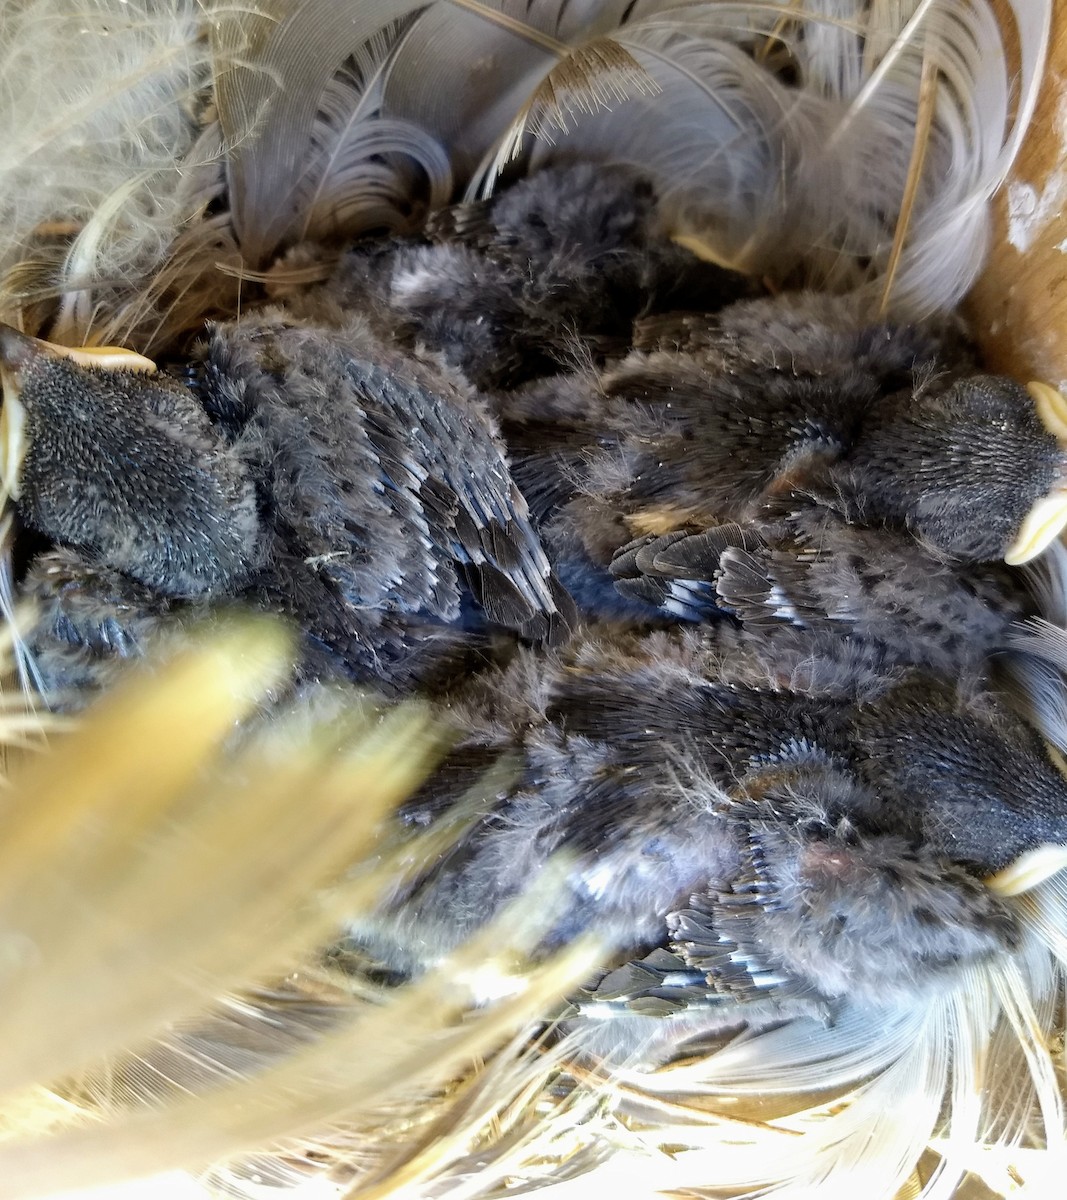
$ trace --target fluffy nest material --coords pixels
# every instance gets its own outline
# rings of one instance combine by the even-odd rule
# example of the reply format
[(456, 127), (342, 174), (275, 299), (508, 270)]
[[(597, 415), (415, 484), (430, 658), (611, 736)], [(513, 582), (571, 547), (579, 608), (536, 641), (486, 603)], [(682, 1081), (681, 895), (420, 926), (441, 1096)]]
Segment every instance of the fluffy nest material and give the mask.
[[(411, 833), (389, 819), (445, 754), (439, 721), (418, 701), (391, 708), (356, 690), (329, 691), (312, 706), (284, 703), (294, 641), (271, 621), (241, 615), (175, 641), (78, 718), (43, 711), (20, 635), (35, 619), (14, 604), (25, 550), (9, 519), (3, 587), (10, 669), (1, 722), (10, 768), (0, 840), (2, 1191), (16, 1198), (103, 1187), (105, 1196), (490, 1197), (546, 1187), (555, 1200), (616, 1189), (625, 1195), (916, 1197), (1056, 1196), (1067, 1166), (1062, 1027), (1067, 957), (1067, 885), (1055, 849), (1028, 858), (1003, 880), (1025, 933), (1020, 948), (969, 971), (955, 987), (879, 1014), (846, 1004), (830, 1023), (806, 1016), (684, 1040), (684, 1052), (606, 1063), (554, 1019), (606, 953), (594, 936), (540, 951), (563, 863), (531, 881), (531, 891), (424, 973), (399, 985), (353, 954), (337, 930), (449, 850), (500, 787), (497, 775), (479, 780), (450, 818)], [(800, 3), (511, 4), (492, 0), (267, 0), (252, 8), (211, 0), (16, 0), (0, 16), (6, 141), (0, 161), (0, 317), (23, 331), (66, 346), (119, 343), (153, 356), (182, 355), (204, 326), (319, 285), (355, 238), (416, 235), (443, 208), (556, 164), (625, 162), (651, 178), (671, 242), (773, 290), (799, 286), (850, 294), (859, 312), (946, 322), (983, 263), (990, 198), (1016, 154), (1040, 82), (1051, 5), (1033, 0), (806, 0)], [(1039, 599), (1045, 618), (1063, 625), (1063, 561), (1053, 550)], [(1048, 674), (1022, 679), (1042, 713), (1061, 711), (1062, 679)]]

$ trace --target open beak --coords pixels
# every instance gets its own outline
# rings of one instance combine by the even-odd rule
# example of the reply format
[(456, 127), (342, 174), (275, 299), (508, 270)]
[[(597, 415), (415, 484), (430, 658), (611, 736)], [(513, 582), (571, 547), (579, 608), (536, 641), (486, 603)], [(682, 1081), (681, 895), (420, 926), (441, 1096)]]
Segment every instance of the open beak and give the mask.
[[(1025, 564), (1043, 552), (1067, 527), (1067, 487), (1060, 487), (1034, 504), (1024, 521), (1015, 539), (1005, 555), (1005, 563), (1015, 566)], [(1037, 412), (1045, 427), (1062, 445), (1067, 448), (1067, 401), (1058, 390), (1045, 383), (1031, 382), (1026, 387), (1034, 401)]]
[(26, 451), (26, 411), (21, 399), (22, 384), (27, 374), (42, 357), (67, 358), (82, 366), (103, 370), (121, 370), (151, 373), (156, 371), (156, 364), (144, 356), (119, 347), (101, 346), (70, 348), (27, 336), (9, 326), (0, 325), (0, 381), (3, 391), (3, 403), (0, 409), (0, 485), (8, 496), (17, 500), (19, 496), (21, 470)]

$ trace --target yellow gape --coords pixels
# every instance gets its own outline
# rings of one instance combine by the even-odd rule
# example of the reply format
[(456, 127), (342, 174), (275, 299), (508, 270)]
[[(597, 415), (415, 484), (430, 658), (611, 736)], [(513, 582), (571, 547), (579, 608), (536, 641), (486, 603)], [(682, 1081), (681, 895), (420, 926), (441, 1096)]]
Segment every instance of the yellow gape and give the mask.
[[(1025, 564), (1046, 549), (1059, 535), (1067, 524), (1067, 488), (1061, 485), (1049, 495), (1036, 502), (1025, 519), (1014, 541), (1005, 555), (1005, 562), (1013, 566)], [(1045, 383), (1031, 382), (1026, 386), (1034, 401), (1039, 416), (1045, 426), (1062, 444), (1067, 447), (1067, 402), (1058, 390)]]
[(27, 336), (10, 327), (0, 326), (0, 379), (3, 391), (3, 403), (0, 409), (0, 494), (18, 500), (20, 493), (20, 474), (25, 455), (25, 410), (19, 398), (19, 389), (16, 372), (36, 355), (43, 353), (69, 358), (82, 366), (105, 370), (122, 370), (153, 373), (158, 369), (153, 361), (133, 351), (113, 346), (87, 346), (72, 348)]

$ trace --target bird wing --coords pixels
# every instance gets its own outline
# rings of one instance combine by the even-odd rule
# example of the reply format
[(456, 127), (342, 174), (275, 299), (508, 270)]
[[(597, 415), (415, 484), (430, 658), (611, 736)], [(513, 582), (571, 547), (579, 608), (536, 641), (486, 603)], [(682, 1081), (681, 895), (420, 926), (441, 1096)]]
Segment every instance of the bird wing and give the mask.
[(686, 528), (673, 530), (665, 534), (640, 537), (621, 547), (612, 560), (610, 570), (617, 589), (624, 596), (653, 606), (673, 617), (691, 621), (707, 620), (731, 610), (721, 592), (718, 581), (727, 552), (736, 550), (742, 553), (766, 548), (766, 541), (758, 526), (742, 526), (734, 521), (695, 532)]
[[(449, 554), (490, 621), (537, 639), (552, 637), (572, 620), (568, 596), (556, 579), (530, 519), (526, 503), (511, 477), (510, 470), (482, 415), (471, 407), (444, 403), (423, 388), (407, 386), (376, 368), (361, 364), (352, 368), (366, 375), (366, 386), (390, 398), (389, 412), (408, 417), (418, 465), (431, 477), (434, 504), (427, 508), (436, 545)], [(394, 437), (388, 443), (395, 450), (400, 446)], [(393, 461), (383, 456), (383, 467)]]
[(1027, 610), (1020, 582), (999, 566), (974, 567), (950, 562), (905, 533), (853, 524), (812, 496), (790, 496), (776, 504), (781, 519), (762, 522), (728, 523), (704, 529), (687, 527), (636, 540), (621, 548), (610, 565), (616, 588), (625, 596), (639, 598), (672, 618), (702, 623), (728, 613), (755, 632), (785, 625), (811, 631), (843, 632), (873, 647), (892, 661), (922, 663), (951, 671), (969, 658), (974, 662), (1003, 646), (1010, 623)]
[[(553, 573), (490, 425), (473, 396), (461, 392), (445, 377), (387, 350), (372, 356), (373, 344), (336, 332), (278, 323), (261, 329), (260, 369), (255, 376), (258, 409), (252, 450), (266, 476), (275, 529), (281, 529), (289, 553), (327, 583), (350, 611), (410, 614), (446, 623), (462, 618), (464, 584), (490, 620), (534, 639), (550, 636), (569, 620), (569, 599)], [(258, 336), (246, 326), (229, 334), (248, 342)]]

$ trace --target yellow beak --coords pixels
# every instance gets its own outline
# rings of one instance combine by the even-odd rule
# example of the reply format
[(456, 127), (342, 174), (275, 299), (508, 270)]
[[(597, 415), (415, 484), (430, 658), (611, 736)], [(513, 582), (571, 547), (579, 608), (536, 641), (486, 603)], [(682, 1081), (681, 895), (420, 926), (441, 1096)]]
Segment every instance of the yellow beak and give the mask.
[(42, 356), (71, 359), (80, 365), (101, 370), (121, 370), (151, 373), (157, 370), (156, 364), (140, 354), (118, 347), (105, 346), (67, 347), (30, 337), (8, 326), (0, 326), (0, 380), (3, 390), (3, 404), (0, 410), (0, 486), (5, 494), (17, 500), (20, 493), (20, 474), (26, 451), (26, 412), (20, 398), (22, 376)]
[[(1059, 536), (1067, 525), (1067, 489), (1061, 487), (1036, 502), (1025, 519), (1015, 539), (1004, 556), (1007, 565), (1021, 565), (1038, 556)], [(1063, 445), (1067, 446), (1067, 401), (1058, 390), (1045, 383), (1033, 382), (1026, 386), (1035, 403), (1036, 410), (1046, 429)]]

